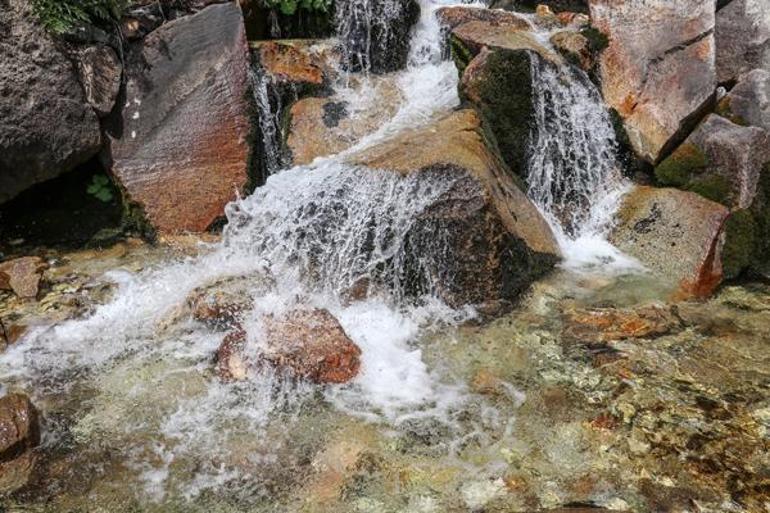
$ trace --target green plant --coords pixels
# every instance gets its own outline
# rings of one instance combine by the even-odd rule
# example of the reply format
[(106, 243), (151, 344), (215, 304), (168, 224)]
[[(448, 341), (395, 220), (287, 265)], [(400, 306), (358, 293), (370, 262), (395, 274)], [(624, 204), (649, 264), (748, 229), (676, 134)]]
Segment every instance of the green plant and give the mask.
[(333, 0), (263, 0), (266, 7), (279, 9), (284, 15), (291, 15), (296, 13), (298, 9), (302, 9), (310, 11), (319, 11), (326, 12), (331, 5)]
[(32, 0), (31, 2), (34, 14), (39, 18), (48, 30), (54, 33), (65, 33), (82, 24), (96, 24), (107, 23), (111, 21), (118, 20), (129, 3), (129, 0)]
[(112, 185), (110, 180), (107, 176), (100, 174), (93, 176), (90, 184), (87, 189), (87, 193), (93, 196), (99, 200), (105, 203), (112, 201), (114, 197)]

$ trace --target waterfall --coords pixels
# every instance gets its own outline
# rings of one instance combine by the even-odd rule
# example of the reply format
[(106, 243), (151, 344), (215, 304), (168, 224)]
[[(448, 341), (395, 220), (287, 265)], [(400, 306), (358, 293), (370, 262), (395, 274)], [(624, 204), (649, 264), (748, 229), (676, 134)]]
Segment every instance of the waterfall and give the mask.
[[(265, 68), (258, 64), (252, 64), (249, 70), (249, 78), (255, 105), (257, 109), (258, 121), (261, 137), (261, 147), (259, 152), (264, 159), (261, 171), (263, 181), (269, 176), (285, 168), (288, 163), (282, 144), (283, 139), (282, 122), (284, 100), (281, 89), (275, 80)], [(292, 91), (292, 96), (296, 97), (296, 92)]]
[(392, 32), (399, 22), (405, 4), (400, 0), (340, 0), (335, 3), (335, 21), (336, 33), (341, 43), (343, 54), (343, 62), (347, 70), (360, 71), (370, 71), (373, 66), (373, 57), (375, 52), (384, 53), (390, 50), (388, 46), (391, 41)]
[(613, 264), (621, 268), (635, 267), (634, 263), (614, 248), (606, 239), (621, 198), (629, 188), (629, 184), (622, 175), (615, 132), (610, 116), (599, 91), (584, 72), (567, 64), (557, 67), (549, 63), (533, 60), (531, 67), (534, 97), (534, 124), (530, 137), (527, 167), (528, 194), (548, 220), (561, 245), (568, 267), (592, 266)]

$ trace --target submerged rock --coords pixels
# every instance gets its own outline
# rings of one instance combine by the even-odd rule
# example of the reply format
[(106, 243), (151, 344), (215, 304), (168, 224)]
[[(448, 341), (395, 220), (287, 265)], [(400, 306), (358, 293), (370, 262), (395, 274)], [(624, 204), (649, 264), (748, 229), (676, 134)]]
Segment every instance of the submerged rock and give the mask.
[(603, 343), (633, 338), (656, 338), (670, 333), (680, 328), (681, 323), (671, 309), (662, 305), (653, 304), (632, 309), (598, 308), (583, 309), (579, 308), (566, 310), (563, 315), (564, 327), (561, 335), (566, 340), (589, 344)]
[(249, 55), (241, 11), (236, 3), (209, 6), (196, 14), (174, 20), (153, 31), (131, 53), (127, 67), (126, 102), (122, 107), (121, 126), (112, 128), (111, 154), (113, 174), (131, 201), (139, 205), (152, 225), (161, 233), (196, 232), (204, 231), (223, 215), (223, 209), (247, 183), (248, 134), (250, 130), (247, 99)]
[(455, 306), (514, 300), (535, 280), (549, 271), (560, 258), (560, 252), (550, 228), (537, 209), (515, 183), (509, 171), (495, 154), (486, 147), (479, 117), (471, 110), (463, 110), (452, 114), (422, 129), (408, 131), (350, 158), (352, 164), (399, 173), (403, 176), (418, 176), (428, 180), (437, 176), (453, 185), (421, 214), (408, 234), (408, 243), (415, 256), (404, 264), (404, 274), (416, 277), (407, 283), (414, 295), (432, 291), (449, 304)]
[(42, 276), (42, 272), (48, 267), (44, 260), (38, 257), (24, 257), (0, 263), (0, 290), (12, 290), (19, 298), (26, 299), (33, 299), (37, 297), (40, 283)]
[(40, 443), (40, 431), (37, 411), (27, 396), (20, 394), (11, 394), (0, 398), (0, 493), (7, 493), (25, 485), (34, 467), (36, 457), (33, 450)]
[(770, 71), (770, 11), (765, 0), (733, 0), (717, 12), (715, 29), (717, 78), (719, 82), (727, 82), (736, 80), (744, 73), (756, 68), (763, 68)]
[(0, 203), (7, 201), (31, 186), (62, 174), (85, 162), (97, 153), (102, 144), (98, 117), (86, 101), (76, 70), (60, 47), (38, 22), (32, 12), (32, 4), (26, 0), (7, 0), (0, 8), (0, 68), (0, 169)]
[(643, 2), (619, 2), (612, 0), (592, 0), (590, 4), (592, 25), (609, 37), (609, 47), (602, 53), (600, 61), (601, 83), (605, 100), (622, 118), (630, 142), (638, 156), (654, 164), (666, 153), (670, 145), (683, 137), (699, 114), (712, 100), (716, 85), (714, 30), (715, 16), (715, 0), (684, 0), (673, 2), (665, 0), (654, 0)]
[(678, 298), (703, 297), (710, 295), (723, 279), (722, 252), (724, 226), (730, 211), (724, 206), (704, 198), (697, 194), (670, 188), (657, 188), (638, 186), (626, 195), (617, 214), (617, 223), (610, 236), (610, 241), (622, 251), (638, 259), (654, 273), (672, 282)]
[(357, 375), (360, 367), (360, 349), (347, 335), (335, 317), (326, 310), (321, 309), (303, 310), (297, 309), (278, 316), (263, 316), (259, 344), (260, 351), (257, 362), (251, 361), (246, 353), (247, 333), (241, 329), (232, 332), (225, 337), (217, 353), (219, 375), (225, 379), (241, 380), (247, 377), (250, 368), (264, 361), (280, 369), (289, 371), (297, 376), (319, 384), (348, 382)]

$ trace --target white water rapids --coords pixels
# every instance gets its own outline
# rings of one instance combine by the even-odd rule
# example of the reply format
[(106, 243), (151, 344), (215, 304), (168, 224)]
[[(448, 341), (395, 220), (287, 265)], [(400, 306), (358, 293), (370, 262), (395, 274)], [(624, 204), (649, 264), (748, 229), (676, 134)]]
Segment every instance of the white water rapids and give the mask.
[[(349, 385), (322, 389), (324, 400), (348, 414), (397, 426), (413, 418), (434, 417), (451, 427), (470, 396), (464, 386), (424, 363), (417, 339), (433, 328), (469, 319), (474, 312), (452, 310), (428, 296), (419, 302), (403, 302), (400, 262), (411, 223), (450, 183), (418, 184), (393, 174), (350, 168), (339, 155), (273, 174), (255, 193), (228, 206), (224, 240), (199, 256), (135, 273), (113, 271), (109, 276), (119, 286), (115, 297), (87, 318), (35, 330), (0, 357), (0, 380), (32, 391), (43, 405), (49, 395), (87, 393), (87, 408), (66, 435), (88, 443), (109, 443), (124, 448), (129, 465), (141, 474), (146, 492), (160, 501), (172, 490), (188, 498), (231, 481), (250, 478), (229, 465), (245, 432), (253, 447), (250, 463), (260, 468), (280, 465), (276, 455), (287, 440), (269, 438), (277, 424), (285, 429), (300, 416), (303, 403), (312, 399), (319, 389), (280, 378), (264, 368), (244, 383), (223, 384), (210, 374), (211, 358), (223, 336), (188, 319), (168, 322), (193, 289), (232, 278), (252, 282), (250, 311), (243, 323), (251, 341), (258, 339), (263, 314), (284, 312), (295, 306), (328, 308), (362, 351), (362, 373)], [(560, 81), (548, 70), (539, 70), (539, 128), (531, 155), (530, 194), (553, 224), (569, 265), (605, 263), (623, 260), (604, 238), (611, 213), (624, 186), (616, 167), (612, 129), (599, 97), (586, 81)], [(433, 11), (441, 5), (421, 0), (422, 14), (414, 32), (408, 67), (395, 78), (404, 100), (394, 117), (347, 152), (360, 150), (404, 129), (422, 124), (458, 106), (456, 66), (442, 58), (442, 33)], [(340, 297), (359, 280), (375, 276), (392, 291), (348, 306)], [(562, 228), (558, 213), (576, 205), (567, 230)], [(47, 440), (54, 445), (64, 434), (52, 427)], [(192, 478), (174, 477), (178, 465)]]

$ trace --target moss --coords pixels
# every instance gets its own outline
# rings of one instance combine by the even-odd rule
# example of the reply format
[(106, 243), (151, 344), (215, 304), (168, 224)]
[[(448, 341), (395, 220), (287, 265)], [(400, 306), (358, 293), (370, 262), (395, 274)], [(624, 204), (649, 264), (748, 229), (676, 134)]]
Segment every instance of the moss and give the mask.
[(473, 54), (465, 45), (461, 40), (454, 35), (451, 35), (449, 40), (451, 56), (459, 72), (460, 76), (462, 76), (469, 63), (473, 58)]
[(686, 143), (679, 147), (676, 151), (655, 168), (655, 175), (657, 179), (661, 184), (670, 186), (683, 187), (687, 186), (693, 179), (693, 177), (701, 173), (707, 167), (709, 162), (707, 157), (694, 144)]
[(685, 189), (698, 194), (710, 200), (729, 206), (732, 186), (731, 182), (723, 176), (715, 174), (704, 176), (695, 180), (686, 186)]
[(725, 279), (734, 279), (741, 275), (750, 265), (755, 257), (757, 241), (757, 227), (753, 214), (747, 210), (738, 210), (730, 214), (725, 226), (725, 242), (722, 254), (722, 264)]
[(532, 59), (539, 59), (536, 53), (526, 50), (496, 50), (489, 55), (483, 68), (468, 81), (464, 95), (470, 92), (475, 100), (474, 104), (495, 140), (501, 156), (514, 174), (524, 177), (533, 115), (533, 98), (531, 68)]
[(595, 55), (601, 52), (609, 46), (609, 37), (594, 27), (588, 27), (581, 30), (580, 32), (589, 42), (590, 51)]
[(763, 274), (770, 273), (770, 161), (764, 165), (759, 179), (757, 195), (751, 209), (756, 225), (756, 246), (752, 266)]
[(749, 126), (748, 122), (740, 116), (734, 113), (731, 108), (731, 100), (729, 96), (725, 96), (721, 101), (719, 101), (715, 109), (715, 113), (720, 116), (725, 118), (738, 125), (743, 126)]

